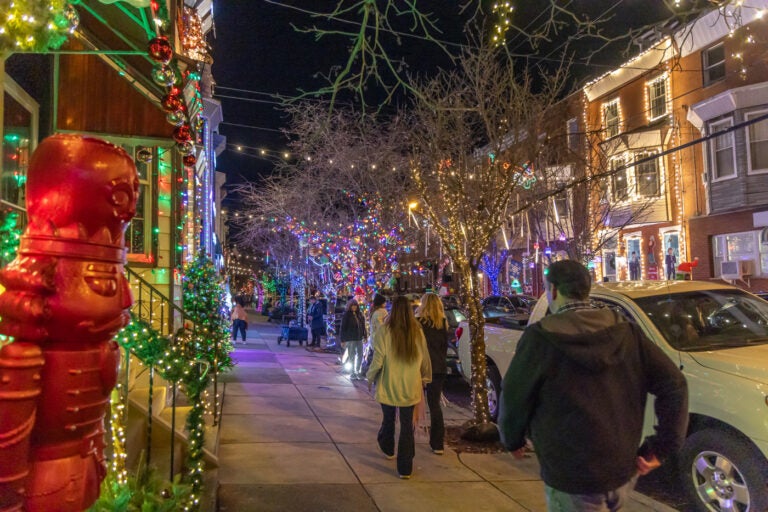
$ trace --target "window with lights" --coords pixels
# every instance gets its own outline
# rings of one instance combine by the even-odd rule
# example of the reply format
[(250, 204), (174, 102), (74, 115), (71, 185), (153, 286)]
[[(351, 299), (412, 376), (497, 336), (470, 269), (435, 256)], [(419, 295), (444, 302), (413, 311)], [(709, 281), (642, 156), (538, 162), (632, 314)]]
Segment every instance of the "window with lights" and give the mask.
[(136, 209), (136, 213), (125, 232), (125, 241), (130, 261), (141, 261), (149, 259), (152, 251), (151, 238), (152, 224), (151, 220), (152, 202), (151, 178), (153, 174), (153, 168), (156, 155), (155, 149), (151, 147), (127, 145), (121, 145), (134, 160), (139, 178), (140, 188)]
[(609, 162), (609, 167), (611, 174), (611, 184), (612, 196), (614, 201), (623, 201), (628, 199), (628, 194), (629, 192), (627, 180), (627, 173), (625, 167), (625, 161), (623, 157), (618, 157), (616, 158), (612, 158)]
[[(660, 182), (659, 161), (658, 157), (653, 159), (641, 162), (634, 166), (637, 191), (637, 195), (643, 198), (658, 197), (660, 193)], [(642, 152), (635, 154), (635, 160), (640, 161), (652, 157), (655, 153)]]
[(667, 104), (666, 81), (666, 77), (662, 76), (649, 84), (648, 91), (650, 114), (650, 120), (652, 121), (664, 116), (667, 114)]
[(603, 105), (603, 114), (606, 138), (610, 138), (619, 134), (620, 126), (618, 99)]

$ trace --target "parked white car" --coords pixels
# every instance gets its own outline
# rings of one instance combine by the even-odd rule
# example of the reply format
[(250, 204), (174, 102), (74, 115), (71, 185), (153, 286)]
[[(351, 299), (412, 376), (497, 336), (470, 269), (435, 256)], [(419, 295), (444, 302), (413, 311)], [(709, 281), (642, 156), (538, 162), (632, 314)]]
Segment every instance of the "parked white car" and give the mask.
[[(694, 281), (637, 281), (593, 285), (590, 298), (596, 306), (613, 308), (641, 326), (643, 330), (682, 370), (688, 380), (690, 423), (688, 436), (679, 458), (680, 477), (691, 500), (702, 511), (764, 512), (768, 509), (768, 302), (737, 288), (723, 284)], [(486, 326), (486, 351), (488, 366), (489, 401), (496, 415), (501, 379), (509, 365), (522, 331)], [(459, 352), (462, 374), (469, 380), (469, 335), (466, 324), (462, 324)], [(547, 312), (546, 298), (541, 298), (532, 312), (530, 322), (539, 321)], [(654, 419), (651, 402), (646, 413), (646, 434), (652, 434)]]

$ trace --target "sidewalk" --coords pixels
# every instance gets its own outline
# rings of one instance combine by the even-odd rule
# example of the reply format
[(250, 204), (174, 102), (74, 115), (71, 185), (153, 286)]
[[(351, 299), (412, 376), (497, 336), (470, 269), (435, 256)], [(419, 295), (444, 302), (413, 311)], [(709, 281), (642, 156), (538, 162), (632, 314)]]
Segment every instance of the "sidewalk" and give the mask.
[[(263, 322), (265, 318), (250, 313), (247, 343), (237, 345), (234, 355), (237, 365), (233, 372), (221, 378), (224, 386), (218, 450), (219, 466), (218, 510), (222, 512), (313, 511), (363, 512), (454, 511), (546, 511), (536, 458), (517, 461), (509, 454), (458, 454), (447, 446), (444, 456), (433, 455), (425, 439), (418, 439), (412, 480), (399, 480), (394, 461), (385, 459), (375, 443), (382, 410), (368, 392), (365, 381), (350, 381), (335, 363), (337, 355), (309, 351), (293, 342), (290, 348), (277, 344), (280, 326)], [(640, 512), (674, 510), (635, 492), (629, 512)], [(446, 424), (460, 424), (470, 417), (470, 411), (449, 405), (445, 411)]]

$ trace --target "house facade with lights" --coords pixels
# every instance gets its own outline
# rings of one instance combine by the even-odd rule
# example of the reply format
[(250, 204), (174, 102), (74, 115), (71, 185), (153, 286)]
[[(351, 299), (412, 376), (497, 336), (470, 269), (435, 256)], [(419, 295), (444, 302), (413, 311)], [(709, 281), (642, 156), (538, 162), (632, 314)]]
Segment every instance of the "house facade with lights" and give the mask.
[(629, 260), (636, 254), (640, 261), (640, 277), (644, 279), (664, 279), (664, 253), (669, 246), (679, 256), (680, 248), (680, 177), (671, 157), (665, 152), (676, 144), (674, 134), (675, 118), (671, 100), (670, 71), (666, 60), (667, 48), (654, 48), (590, 83), (583, 89), (586, 99), (584, 117), (587, 133), (596, 140), (589, 148), (589, 163), (601, 186), (592, 197), (591, 211), (605, 211), (602, 230), (595, 231), (594, 237), (602, 242), (594, 259), (596, 278), (612, 281), (630, 279)]
[(683, 209), (689, 258), (699, 257), (699, 265), (692, 270), (693, 279), (723, 279), (753, 291), (768, 290), (768, 60), (765, 55), (767, 44), (768, 2), (752, 0), (743, 4), (739, 28), (712, 13), (694, 27), (689, 38), (683, 42), (673, 89), (675, 109), (680, 113), (680, 145), (692, 144), (680, 152), (679, 160), (686, 185)]
[(760, 174), (768, 172), (768, 122), (759, 118), (768, 112), (763, 14), (768, 2), (758, 0), (743, 3), (737, 12), (715, 10), (682, 28), (675, 28), (674, 36), (655, 41), (647, 51), (583, 87), (588, 101), (585, 114), (588, 132), (601, 134), (601, 143), (591, 149), (592, 168), (606, 168), (608, 175), (601, 182), (607, 196), (595, 200), (609, 202), (611, 213), (605, 224), (605, 233), (613, 236), (614, 242), (605, 245), (594, 260), (599, 279), (629, 280), (628, 259), (636, 251), (641, 263), (640, 279), (666, 279), (665, 257), (671, 248), (677, 265), (699, 258), (691, 273), (693, 279), (724, 279), (753, 290), (764, 289), (768, 283), (760, 277), (768, 274), (768, 181)]
[(216, 183), (215, 158), (225, 145), (217, 130), (222, 118), (221, 104), (211, 98), (210, 60), (205, 36), (212, 26), (210, 2), (169, 0), (151, 5), (149, 1), (125, 3), (96, 0), (76, 4), (77, 27), (63, 46), (43, 54), (13, 53), (2, 59), (3, 165), (0, 186), (3, 211), (17, 216), (19, 229), (26, 225), (24, 184), (29, 157), (39, 140), (54, 133), (75, 133), (97, 137), (121, 146), (135, 161), (142, 187), (137, 212), (126, 233), (129, 269), (175, 302), (180, 299), (180, 268), (202, 250), (214, 259), (221, 253), (221, 224), (216, 220), (219, 210), (215, 206), (221, 192)]

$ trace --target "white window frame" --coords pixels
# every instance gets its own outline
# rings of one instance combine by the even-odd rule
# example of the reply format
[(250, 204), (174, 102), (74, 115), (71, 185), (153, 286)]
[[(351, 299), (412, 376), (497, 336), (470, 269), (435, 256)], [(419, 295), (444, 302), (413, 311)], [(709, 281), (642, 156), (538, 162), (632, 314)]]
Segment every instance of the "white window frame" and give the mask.
[[(731, 152), (733, 164), (733, 173), (726, 176), (717, 176), (717, 162), (715, 148), (715, 142), (717, 137), (714, 137), (707, 142), (707, 145), (710, 158), (710, 178), (712, 183), (720, 182), (736, 178), (738, 176), (736, 158), (735, 131), (731, 131), (720, 136), (726, 136), (730, 137), (731, 143)], [(729, 117), (708, 123), (708, 133), (712, 134), (718, 131), (716, 127), (724, 126), (733, 127), (733, 118)]]
[[(613, 157), (609, 159), (609, 168), (612, 172), (617, 167), (625, 167), (624, 169), (616, 173), (611, 173), (609, 178), (610, 190), (610, 196), (613, 201), (622, 203), (630, 201), (632, 197), (632, 193), (629, 175), (632, 174), (627, 171), (632, 167), (629, 167), (626, 156), (622, 154), (622, 155)], [(620, 172), (623, 176), (626, 184), (625, 187), (625, 192), (623, 197), (618, 197), (614, 185), (616, 178)], [(622, 162), (618, 165), (614, 165), (619, 162)]]
[[(612, 138), (620, 134), (621, 130), (621, 118), (618, 98), (603, 104), (603, 121), (605, 128), (606, 139)], [(614, 127), (613, 116), (611, 119), (611, 123), (609, 126), (608, 110), (614, 106), (616, 110), (615, 121), (615, 133), (613, 133), (612, 125)]]
[[(745, 127), (745, 135), (747, 154), (747, 170), (748, 174), (763, 174), (768, 173), (768, 166), (763, 168), (754, 169), (752, 166), (752, 148), (751, 150), (752, 140), (750, 135), (750, 131), (754, 124)], [(760, 110), (746, 113), (745, 116), (745, 120), (747, 121), (754, 117), (759, 117), (763, 115), (768, 114), (768, 110)], [(765, 119), (756, 124), (764, 123), (768, 124), (768, 119)], [(765, 139), (759, 142), (762, 142), (768, 145), (768, 139)]]
[[(704, 88), (725, 79), (725, 73), (726, 75), (725, 66), (726, 57), (724, 43), (719, 43), (701, 51), (702, 61), (702, 81)], [(721, 47), (723, 48), (723, 59), (713, 63), (709, 61), (711, 51)], [(723, 76), (713, 80), (709, 78), (710, 71), (721, 65), (723, 66)]]
[[(646, 92), (648, 96), (648, 115), (649, 121), (654, 121), (668, 115), (669, 108), (667, 104), (668, 102), (667, 94), (668, 96), (667, 77), (665, 74), (649, 82), (646, 88)], [(663, 95), (661, 95), (663, 108), (663, 112), (657, 115), (653, 114), (655, 96), (652, 93), (660, 83), (663, 90)]]
[[(25, 109), (29, 112), (31, 117), (30, 136), (28, 146), (28, 154), (30, 158), (36, 148), (39, 135), (39, 120), (40, 106), (34, 98), (28, 93), (7, 73), (0, 73), (3, 81), (3, 92), (9, 95)], [(26, 198), (26, 189), (21, 190), (21, 199), (19, 207), (25, 210)], [(0, 116), (0, 137), (5, 137), (5, 126)], [(4, 96), (0, 100), (0, 114), (5, 109)]]
[(657, 185), (657, 195), (644, 195), (640, 193), (640, 183), (639, 174), (640, 166), (649, 164), (652, 162), (647, 162), (644, 164), (634, 164), (632, 168), (633, 170), (632, 174), (634, 181), (634, 197), (639, 200), (644, 200), (661, 197), (662, 193), (662, 172), (661, 159), (656, 151), (638, 151), (633, 156), (633, 161), (641, 160), (656, 155), (656, 159), (654, 161), (656, 169)]
[[(753, 236), (753, 251), (748, 256), (753, 260), (754, 266), (754, 273), (753, 277), (764, 276), (768, 273), (768, 269), (763, 268), (762, 261), (765, 255), (768, 250), (768, 246), (764, 247), (761, 243), (761, 229), (712, 235), (711, 251), (712, 259), (714, 266), (714, 277), (721, 277), (719, 262), (724, 261), (735, 261), (731, 254), (727, 252), (727, 241), (728, 237), (749, 235)], [(717, 248), (724, 248), (725, 252), (720, 253)], [(743, 259), (743, 254), (735, 259), (736, 260)]]

